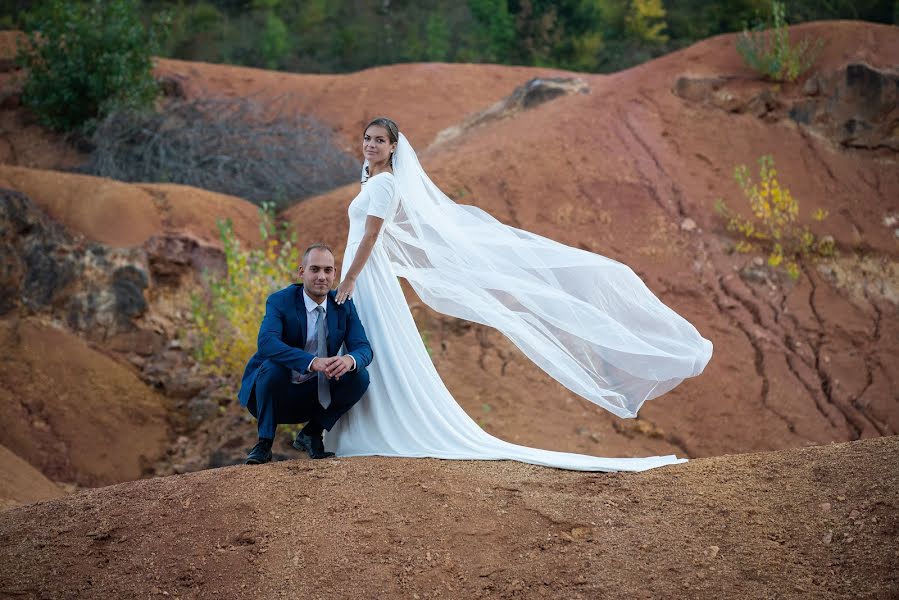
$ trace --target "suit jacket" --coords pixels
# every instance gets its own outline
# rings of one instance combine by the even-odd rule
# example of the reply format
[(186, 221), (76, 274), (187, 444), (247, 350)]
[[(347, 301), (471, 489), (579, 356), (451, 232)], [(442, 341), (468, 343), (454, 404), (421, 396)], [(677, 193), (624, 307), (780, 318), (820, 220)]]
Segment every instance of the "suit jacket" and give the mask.
[[(307, 333), (307, 320), (302, 284), (294, 284), (269, 296), (266, 302), (266, 311), (260, 327), (257, 343), (258, 349), (245, 368), (238, 397), (242, 406), (247, 407), (259, 368), (266, 359), (303, 374), (308, 374), (307, 368), (315, 356), (304, 350)], [(369, 365), (373, 358), (372, 350), (352, 300), (347, 300), (342, 306), (335, 302), (336, 291), (328, 293), (326, 314), (328, 356), (335, 356), (344, 344), (347, 352), (356, 360), (356, 369), (363, 369)]]

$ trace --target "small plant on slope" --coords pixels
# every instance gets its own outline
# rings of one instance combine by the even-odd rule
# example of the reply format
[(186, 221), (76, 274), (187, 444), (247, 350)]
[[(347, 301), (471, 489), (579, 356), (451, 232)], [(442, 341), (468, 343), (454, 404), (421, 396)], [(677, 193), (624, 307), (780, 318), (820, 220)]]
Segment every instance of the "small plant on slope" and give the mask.
[[(739, 165), (733, 173), (749, 204), (752, 216), (747, 219), (733, 212), (724, 201), (719, 199), (716, 203), (715, 210), (726, 219), (728, 231), (738, 231), (744, 237), (736, 245), (737, 252), (749, 252), (761, 247), (768, 252), (768, 264), (773, 267), (784, 267), (792, 279), (797, 279), (800, 272), (798, 260), (805, 256), (827, 257), (834, 255), (834, 240), (829, 236), (818, 238), (806, 227), (798, 224), (799, 204), (786, 187), (780, 186), (772, 155), (764, 155), (759, 160), (760, 170), (758, 183), (753, 182), (745, 165)], [(826, 210), (818, 208), (811, 217), (817, 221), (823, 221), (828, 215)]]
[(815, 62), (823, 44), (820, 39), (813, 40), (807, 36), (795, 45), (791, 44), (785, 16), (785, 4), (773, 0), (772, 5), (773, 22), (770, 27), (763, 27), (743, 31), (738, 37), (736, 47), (746, 64), (764, 76), (775, 81), (794, 81)]
[(265, 202), (260, 210), (261, 219), (260, 231), (264, 246), (259, 249), (243, 249), (235, 234), (230, 220), (218, 221), (226, 262), (226, 272), (221, 276), (207, 274), (208, 292), (193, 296), (192, 316), (194, 326), (192, 343), (197, 359), (209, 372), (227, 377), (236, 383), (249, 359), (256, 350), (259, 327), (262, 320), (267, 296), (295, 280), (298, 263), (295, 232), (290, 232), (287, 223), (276, 224), (273, 205)]

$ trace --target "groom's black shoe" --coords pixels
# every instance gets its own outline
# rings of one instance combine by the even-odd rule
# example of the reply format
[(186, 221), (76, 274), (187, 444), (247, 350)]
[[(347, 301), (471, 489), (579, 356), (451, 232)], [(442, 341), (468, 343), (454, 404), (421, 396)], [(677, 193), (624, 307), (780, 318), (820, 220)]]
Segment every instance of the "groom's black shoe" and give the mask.
[(301, 451), (306, 451), (312, 459), (321, 459), (331, 457), (335, 455), (333, 452), (325, 452), (321, 431), (315, 432), (316, 431), (307, 432), (305, 429), (297, 433), (293, 446), (294, 448)]
[(246, 460), (246, 464), (263, 464), (271, 461), (272, 457), (271, 446), (272, 448), (272, 440), (260, 438), (259, 441), (249, 453)]

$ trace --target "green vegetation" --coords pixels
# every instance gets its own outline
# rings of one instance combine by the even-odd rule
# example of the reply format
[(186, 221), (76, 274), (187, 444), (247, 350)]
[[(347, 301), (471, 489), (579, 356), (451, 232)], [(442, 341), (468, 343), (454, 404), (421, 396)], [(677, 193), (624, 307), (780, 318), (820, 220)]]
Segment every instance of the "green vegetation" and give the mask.
[[(749, 252), (759, 248), (768, 252), (768, 264), (773, 267), (783, 266), (792, 279), (797, 279), (800, 273), (799, 259), (807, 256), (828, 257), (834, 254), (834, 241), (830, 236), (816, 237), (807, 227), (798, 225), (799, 203), (786, 188), (780, 185), (772, 156), (766, 155), (759, 158), (760, 180), (757, 184), (753, 182), (745, 165), (740, 165), (735, 169), (734, 176), (741, 188), (748, 203), (752, 216), (747, 219), (734, 212), (720, 199), (716, 204), (716, 211), (726, 219), (728, 231), (738, 231), (743, 237), (734, 248), (739, 252)], [(828, 215), (826, 210), (818, 208), (811, 217), (817, 221), (823, 221)]]
[[(899, 16), (899, 5), (890, 0), (792, 0), (777, 17), (771, 0), (511, 0), (461, 0), (455, 3), (438, 0), (233, 0), (142, 0), (139, 4), (145, 23), (160, 15), (168, 16), (167, 36), (161, 42), (160, 55), (182, 59), (237, 64), (299, 72), (347, 72), (385, 64), (420, 61), (475, 62), (547, 66), (578, 70), (608, 72), (629, 67), (720, 33), (748, 30), (754, 24), (832, 19), (859, 19), (894, 24)], [(0, 0), (0, 26), (21, 27), (20, 0)], [(77, 12), (75, 1), (53, 0), (49, 3)], [(774, 53), (778, 66), (789, 62), (789, 57)], [(116, 0), (102, 5), (119, 6), (133, 3)], [(764, 44), (758, 46), (760, 59), (765, 57)], [(93, 0), (84, 6), (100, 6), (100, 0)]]
[(56, 130), (71, 131), (87, 125), (113, 111), (125, 108), (143, 109), (151, 106), (159, 91), (151, 73), (152, 55), (156, 50), (152, 29), (145, 28), (139, 16), (137, 0), (95, 0), (79, 3), (63, 0), (48, 0), (37, 4), (34, 11), (26, 14), (22, 25), (27, 34), (27, 42), (20, 45), (16, 61), (28, 70), (22, 96), (24, 104), (36, 113), (44, 124)]
[(772, 1), (773, 22), (767, 27), (759, 27), (752, 31), (746, 30), (738, 37), (737, 49), (747, 64), (762, 75), (774, 81), (794, 81), (812, 65), (824, 42), (806, 37), (795, 45), (791, 44), (785, 16), (786, 12), (785, 6), (782, 2)]
[(193, 296), (192, 317), (194, 327), (189, 336), (189, 346), (194, 347), (197, 360), (211, 373), (231, 378), (235, 388), (247, 362), (256, 350), (259, 327), (265, 312), (265, 302), (268, 295), (288, 285), (296, 279), (299, 254), (295, 244), (296, 234), (291, 232), (287, 223), (277, 224), (273, 205), (265, 203), (260, 210), (260, 232), (264, 247), (255, 249), (243, 249), (235, 234), (230, 220), (218, 222), (226, 263), (226, 271), (222, 274), (206, 274), (207, 292)]

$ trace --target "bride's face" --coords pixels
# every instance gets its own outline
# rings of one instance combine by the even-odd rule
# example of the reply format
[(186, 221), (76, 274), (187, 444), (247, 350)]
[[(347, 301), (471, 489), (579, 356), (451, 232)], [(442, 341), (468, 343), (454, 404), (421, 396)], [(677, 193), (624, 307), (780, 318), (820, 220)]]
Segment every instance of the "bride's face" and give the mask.
[(372, 125), (364, 133), (362, 147), (364, 158), (368, 160), (371, 165), (385, 163), (396, 148), (396, 143), (391, 143), (388, 131), (385, 127), (377, 125)]

